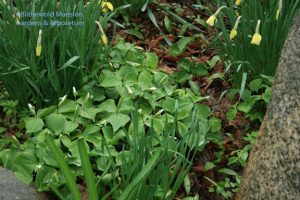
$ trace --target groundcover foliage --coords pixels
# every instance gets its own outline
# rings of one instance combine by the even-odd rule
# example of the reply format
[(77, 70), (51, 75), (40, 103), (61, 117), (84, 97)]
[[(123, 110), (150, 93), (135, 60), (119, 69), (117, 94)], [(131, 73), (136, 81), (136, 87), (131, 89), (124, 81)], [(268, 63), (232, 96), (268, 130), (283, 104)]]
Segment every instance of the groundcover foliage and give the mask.
[[(145, 53), (134, 45), (120, 41), (110, 52), (109, 65), (104, 66), (100, 73), (87, 81), (82, 90), (73, 89), (74, 100), (62, 98), (57, 106), (52, 106), (37, 110), (30, 105), (31, 116), (23, 117), (19, 125), (20, 129), (26, 131), (29, 138), (22, 144), (16, 141), (9, 149), (4, 149), (0, 154), (1, 161), (5, 167), (14, 171), (16, 176), (28, 183), (34, 180), (39, 191), (46, 191), (51, 189), (58, 194), (67, 192), (63, 185), (69, 182), (62, 167), (53, 150), (54, 143), (63, 152), (62, 156), (72, 175), (79, 180), (83, 180), (84, 172), (82, 165), (82, 159), (78, 148), (80, 142), (85, 145), (93, 171), (97, 176), (97, 182), (98, 196), (102, 197), (107, 194), (111, 195), (116, 198), (172, 199), (187, 173), (196, 149), (200, 150), (210, 141), (219, 141), (221, 124), (219, 119), (210, 117), (210, 110), (208, 106), (199, 103), (207, 98), (198, 96), (190, 89), (179, 89), (172, 77), (165, 73), (157, 70), (157, 55), (150, 53)], [(54, 138), (53, 144), (49, 144), (50, 138)]]
[[(227, 199), (233, 197), (242, 178), (238, 168), (245, 167), (248, 156), (257, 134), (251, 127), (243, 127), (244, 132), (250, 132), (240, 140), (247, 146), (229, 151), (225, 147), (235, 136), (222, 128), (224, 124), (236, 123), (242, 116), (257, 124), (263, 120), (264, 112), (271, 97), (271, 86), (279, 55), (294, 13), (299, 5), (299, 1), (219, 1), (209, 2), (197, 1), (197, 5), (190, 6), (199, 11), (213, 13), (206, 19), (188, 17), (195, 20), (191, 23), (178, 15), (189, 7), (178, 3), (170, 4), (147, 0), (143, 1), (128, 0), (120, 1), (30, 1), (0, 1), (0, 79), (5, 88), (1, 87), (0, 104), (5, 117), (0, 116), (0, 164), (13, 171), (16, 176), (27, 184), (34, 183), (38, 191), (50, 191), (61, 199), (81, 199), (86, 193), (88, 199), (171, 199), (185, 195), (187, 200), (200, 198), (193, 189), (193, 176), (198, 176), (211, 184), (206, 189)], [(132, 26), (124, 33), (140, 39), (144, 39), (144, 30), (139, 30), (141, 25), (129, 22), (133, 16), (138, 15), (141, 11), (145, 12), (149, 20), (165, 41), (162, 44), (163, 56), (146, 50), (113, 35), (114, 31), (125, 25)], [(19, 26), (25, 19), (16, 15), (20, 11), (34, 12), (48, 10), (60, 12), (83, 13), (83, 18), (70, 20), (84, 20), (84, 27), (77, 26), (69, 27), (49, 26), (51, 27)], [(214, 155), (201, 163), (194, 163), (195, 155), (199, 155), (209, 143), (213, 143)], [(172, 64), (177, 65), (173, 73), (167, 73), (158, 69), (163, 59), (170, 59)], [(210, 90), (223, 81), (228, 84), (225, 91), (214, 91), (220, 95), (217, 99)], [(211, 49), (191, 52), (191, 47), (199, 42), (201, 47), (207, 47), (209, 40), (217, 51)], [(207, 35), (200, 33), (194, 22), (209, 30)], [(219, 105), (225, 97), (224, 116), (220, 115)], [(190, 170), (193, 164), (201, 171), (199, 176)], [(161, 24), (157, 12), (166, 12)], [(15, 133), (11, 138), (3, 135), (11, 132)], [(173, 20), (182, 24), (177, 27)], [(194, 57), (199, 54), (201, 62)], [(203, 91), (212, 96), (203, 96)], [(170, 5), (176, 5), (175, 12)], [(117, 22), (121, 17), (124, 23)], [(211, 171), (216, 177), (209, 176)], [(38, 18), (42, 21), (47, 18)], [(231, 82), (226, 82), (228, 77)], [(79, 185), (83, 188), (80, 192)]]

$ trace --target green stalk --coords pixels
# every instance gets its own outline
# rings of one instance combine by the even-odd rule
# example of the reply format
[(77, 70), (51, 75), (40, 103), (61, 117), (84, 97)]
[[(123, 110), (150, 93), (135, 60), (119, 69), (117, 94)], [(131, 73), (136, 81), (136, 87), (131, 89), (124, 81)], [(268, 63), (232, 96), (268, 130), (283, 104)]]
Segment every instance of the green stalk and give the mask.
[(67, 165), (63, 154), (59, 148), (56, 145), (54, 140), (50, 135), (46, 134), (46, 139), (50, 148), (54, 155), (65, 178), (67, 182), (68, 187), (72, 195), (74, 200), (81, 200), (81, 195), (77, 187), (75, 179)]
[(97, 187), (96, 178), (93, 172), (91, 164), (89, 158), (87, 150), (84, 142), (83, 139), (79, 139), (78, 142), (78, 147), (82, 165), (84, 171), (84, 175), (87, 186), (88, 194), (88, 199), (91, 200), (98, 200), (99, 198), (98, 199)]
[(157, 162), (162, 152), (158, 151), (156, 152), (155, 152), (151, 159), (148, 162), (143, 169), (133, 180), (126, 188), (122, 194), (118, 199), (119, 200), (127, 200), (133, 190), (142, 180), (146, 178), (153, 168)]

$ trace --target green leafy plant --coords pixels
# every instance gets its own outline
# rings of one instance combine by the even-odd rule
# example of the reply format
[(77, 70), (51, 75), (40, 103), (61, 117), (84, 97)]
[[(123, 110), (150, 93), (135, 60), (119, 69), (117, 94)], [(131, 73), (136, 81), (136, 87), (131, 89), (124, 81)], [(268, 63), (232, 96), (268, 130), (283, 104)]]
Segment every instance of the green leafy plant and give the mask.
[[(40, 109), (36, 109), (30, 104), (28, 113), (20, 119), (20, 130), (29, 138), (23, 143), (19, 143), (17, 139), (15, 144), (5, 148), (0, 154), (1, 162), (3, 166), (14, 171), (15, 175), (26, 183), (34, 182), (39, 191), (54, 191), (58, 197), (72, 198), (75, 189), (67, 188), (74, 181), (68, 176), (72, 175), (75, 180), (86, 185), (95, 198), (96, 190), (93, 186), (97, 186), (97, 196), (105, 199), (109, 196), (115, 198), (121, 197), (126, 199), (149, 198), (149, 192), (159, 199), (172, 199), (184, 180), (190, 166), (194, 153), (204, 148), (207, 143), (220, 141), (221, 120), (210, 116), (211, 112), (207, 105), (200, 103), (208, 98), (195, 94), (190, 88), (178, 89), (176, 80), (167, 74), (157, 70), (158, 59), (156, 55), (150, 52), (145, 53), (138, 47), (120, 40), (118, 44), (113, 47), (108, 58), (109, 65), (105, 65), (98, 71), (101, 73), (90, 76), (81, 90), (73, 89), (73, 100), (63, 97), (56, 106), (51, 106)], [(58, 148), (63, 154), (63, 160), (59, 154), (52, 148)], [(47, 137), (52, 137), (54, 141), (49, 145)], [(138, 116), (130, 114), (137, 110)]]
[(250, 152), (255, 142), (257, 135), (258, 131), (254, 131), (244, 136), (243, 140), (249, 143), (241, 149), (236, 150), (231, 152), (227, 157), (227, 166), (223, 166), (223, 167), (219, 165), (225, 156), (223, 147), (221, 147), (219, 151), (215, 152), (215, 160), (211, 162), (207, 162), (205, 165), (205, 172), (213, 169), (217, 170), (217, 173), (220, 178), (217, 180), (213, 180), (207, 177), (203, 177), (210, 182), (214, 186), (209, 188), (209, 192), (215, 193), (222, 196), (226, 199), (232, 198), (237, 191), (242, 179), (241, 171), (236, 171), (236, 167), (239, 166), (243, 168), (246, 167), (246, 163)]
[[(243, 91), (239, 102), (232, 106), (230, 110), (226, 113), (227, 119), (231, 120), (235, 119), (236, 115), (238, 111), (244, 113), (245, 117), (250, 119), (252, 121), (257, 121), (262, 122), (264, 116), (267, 108), (268, 103), (270, 102), (271, 94), (271, 86), (273, 81), (273, 77), (267, 76), (261, 76), (261, 77), (253, 80), (247, 85)], [(234, 89), (228, 92), (228, 96), (231, 100), (238, 93), (240, 93), (240, 90)]]
[[(235, 88), (240, 87), (243, 80), (243, 73), (247, 74), (248, 80), (258, 79), (260, 75), (274, 76), (276, 70), (283, 45), (292, 22), (293, 17), (299, 5), (299, 1), (264, 1), (256, 0), (252, 1), (248, 0), (244, 0), (239, 6), (232, 5), (235, 2), (217, 1), (218, 6), (224, 5), (228, 6), (218, 14), (218, 19), (216, 23), (216, 29), (219, 33), (215, 39), (215, 46), (219, 53), (228, 62), (227, 66), (231, 73), (230, 74)], [(261, 36), (261, 40), (257, 40), (253, 45), (253, 37), (256, 33)], [(237, 13), (241, 17), (237, 18)]]

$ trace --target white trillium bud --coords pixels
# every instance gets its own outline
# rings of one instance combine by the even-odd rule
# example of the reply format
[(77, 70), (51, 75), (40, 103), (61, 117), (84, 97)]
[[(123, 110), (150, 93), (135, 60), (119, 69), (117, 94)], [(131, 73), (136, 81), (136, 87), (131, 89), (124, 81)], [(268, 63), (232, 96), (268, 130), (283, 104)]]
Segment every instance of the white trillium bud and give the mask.
[(28, 107), (30, 111), (33, 115), (36, 115), (35, 107), (33, 106), (29, 103), (28, 102)]
[(60, 97), (60, 101), (58, 105), (59, 106), (61, 106), (65, 101), (67, 97), (67, 95), (64, 95), (61, 99)]

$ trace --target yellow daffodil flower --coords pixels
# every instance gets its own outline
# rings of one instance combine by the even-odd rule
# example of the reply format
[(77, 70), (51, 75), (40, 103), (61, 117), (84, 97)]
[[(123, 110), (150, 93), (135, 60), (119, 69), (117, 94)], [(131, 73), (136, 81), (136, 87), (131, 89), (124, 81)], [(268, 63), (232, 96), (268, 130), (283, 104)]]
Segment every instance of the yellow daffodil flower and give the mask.
[(36, 56), (39, 57), (40, 57), (42, 49), (41, 40), (42, 42), (42, 30), (39, 30), (38, 40), (37, 41), (36, 52)]
[(241, 5), (242, 1), (243, 0), (236, 0), (235, 5), (237, 6)]
[(239, 16), (236, 21), (234, 26), (230, 33), (230, 40), (232, 40), (236, 37), (238, 33), (237, 34), (237, 30), (239, 23), (239, 22), (241, 18), (241, 16)]
[(217, 16), (220, 11), (227, 6), (223, 6), (221, 7), (212, 15), (206, 20), (206, 22), (209, 26), (213, 27), (215, 23), (216, 19), (217, 21)]
[(237, 29), (232, 29), (230, 33), (230, 40), (233, 40), (237, 35)]
[(113, 7), (112, 3), (105, 1), (101, 3), (102, 11), (104, 13), (106, 13), (108, 10), (113, 11)]
[(281, 12), (282, 10), (282, 0), (280, 0), (279, 3), (278, 10), (277, 8), (276, 15), (276, 20), (278, 20)]
[(108, 40), (106, 35), (100, 23), (101, 22), (96, 21), (95, 22), (98, 26), (98, 28), (101, 34), (101, 39), (100, 43), (102, 41), (103, 44), (106, 45), (108, 44)]
[(252, 38), (251, 44), (256, 45), (260, 45), (262, 38), (262, 37), (259, 33), (260, 24), (260, 20), (258, 20), (255, 33), (254, 34)]
[(108, 40), (106, 35), (104, 34), (102, 34), (101, 37), (102, 42), (105, 46), (106, 45), (108, 44)]
[(209, 26), (213, 27), (215, 23), (216, 19), (216, 15), (213, 15), (209, 17), (206, 22)]

